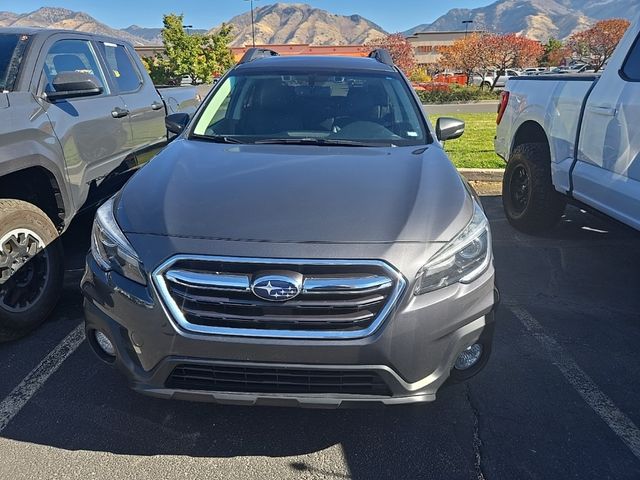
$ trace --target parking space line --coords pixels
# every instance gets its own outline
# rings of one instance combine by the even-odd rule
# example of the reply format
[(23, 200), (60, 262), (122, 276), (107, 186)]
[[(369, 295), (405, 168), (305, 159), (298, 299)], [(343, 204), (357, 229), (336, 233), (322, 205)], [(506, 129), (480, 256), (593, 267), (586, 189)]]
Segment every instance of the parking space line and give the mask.
[(541, 324), (527, 311), (521, 307), (510, 305), (510, 309), (521, 322), (529, 333), (540, 342), (548, 356), (559, 369), (565, 378), (586, 402), (627, 446), (636, 458), (640, 459), (640, 430), (628, 416), (618, 408), (608, 396), (603, 392), (599, 388), (591, 378), (563, 348), (556, 340), (545, 332)]
[(4, 430), (11, 421), (37, 392), (54, 372), (56, 372), (61, 365), (79, 346), (85, 340), (84, 323), (81, 323), (58, 344), (11, 392), (0, 404), (0, 433)]

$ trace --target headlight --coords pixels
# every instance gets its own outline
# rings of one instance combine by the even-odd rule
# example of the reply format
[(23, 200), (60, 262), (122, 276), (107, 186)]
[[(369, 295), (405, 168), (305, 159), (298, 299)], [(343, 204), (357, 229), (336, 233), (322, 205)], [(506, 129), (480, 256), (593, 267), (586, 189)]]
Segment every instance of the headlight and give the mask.
[(426, 265), (422, 267), (418, 273), (415, 291), (416, 295), (427, 293), (456, 283), (469, 283), (478, 278), (488, 268), (491, 258), (491, 239), (488, 221), (481, 207), (474, 200), (474, 209), (473, 216), (470, 222), (459, 234), (432, 257)]
[(112, 198), (104, 204), (97, 211), (92, 230), (91, 252), (94, 259), (101, 268), (106, 271), (114, 271), (139, 284), (146, 285), (146, 277), (140, 261), (134, 250), (118, 226), (114, 216), (114, 199)]

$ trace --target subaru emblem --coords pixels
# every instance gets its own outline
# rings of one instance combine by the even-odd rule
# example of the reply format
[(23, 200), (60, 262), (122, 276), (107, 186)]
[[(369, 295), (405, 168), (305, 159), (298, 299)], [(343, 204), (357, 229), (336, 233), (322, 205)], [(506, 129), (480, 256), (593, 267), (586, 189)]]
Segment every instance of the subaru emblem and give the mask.
[(293, 299), (301, 293), (302, 287), (302, 282), (303, 278), (301, 274), (292, 272), (270, 272), (256, 275), (251, 287), (252, 292), (258, 297), (264, 300), (278, 302), (282, 302)]

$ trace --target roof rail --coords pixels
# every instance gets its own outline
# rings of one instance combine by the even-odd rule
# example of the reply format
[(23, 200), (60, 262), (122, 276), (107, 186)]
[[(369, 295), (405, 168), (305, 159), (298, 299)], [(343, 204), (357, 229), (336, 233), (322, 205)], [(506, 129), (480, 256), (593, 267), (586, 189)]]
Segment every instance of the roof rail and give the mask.
[(394, 62), (388, 50), (383, 48), (379, 48), (370, 52), (369, 57), (374, 59), (381, 63), (394, 67)]
[(279, 56), (279, 54), (272, 50), (263, 48), (259, 48), (253, 47), (254, 48), (249, 48), (238, 63), (241, 64), (248, 63), (261, 58), (266, 58), (274, 56)]

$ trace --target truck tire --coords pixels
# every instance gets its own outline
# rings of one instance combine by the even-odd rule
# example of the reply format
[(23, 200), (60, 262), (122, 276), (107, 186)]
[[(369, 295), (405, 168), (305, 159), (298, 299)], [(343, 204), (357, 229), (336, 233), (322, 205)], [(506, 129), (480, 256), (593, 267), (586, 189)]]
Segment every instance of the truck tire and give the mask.
[(544, 143), (526, 143), (515, 147), (509, 159), (504, 175), (502, 191), (502, 197), (505, 214), (510, 224), (519, 230), (529, 234), (539, 233), (551, 229), (557, 224), (564, 212), (566, 205), (565, 199), (555, 189), (552, 183), (549, 149)]
[(27, 202), (16, 200), (0, 200), (0, 342), (13, 340), (25, 335), (41, 324), (53, 310), (61, 294), (64, 272), (64, 259), (63, 250), (57, 230), (51, 220), (42, 210)]

